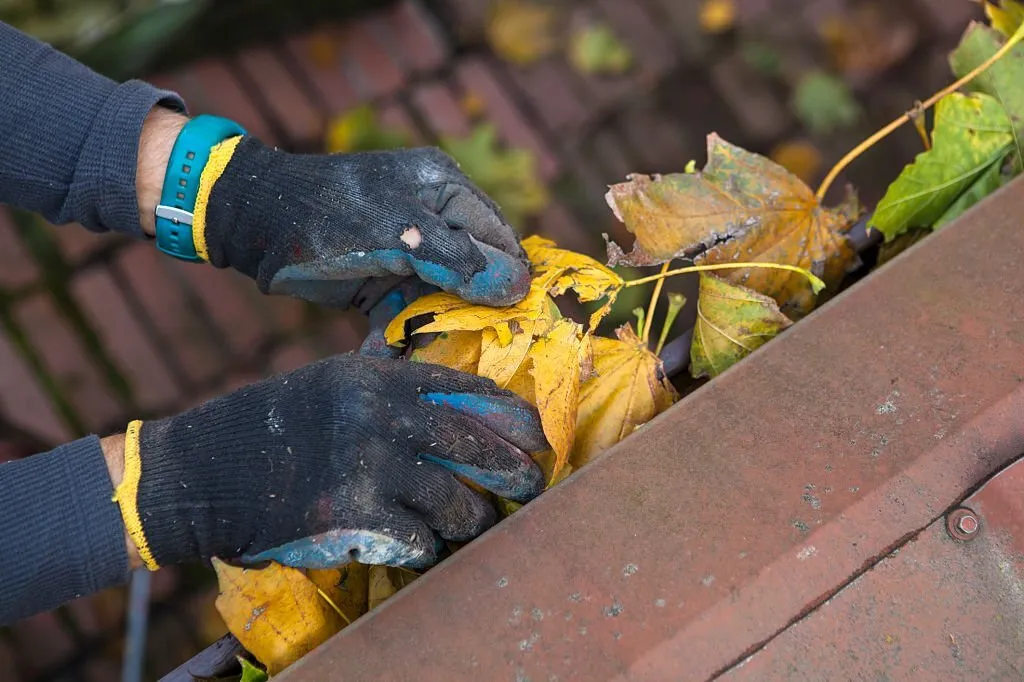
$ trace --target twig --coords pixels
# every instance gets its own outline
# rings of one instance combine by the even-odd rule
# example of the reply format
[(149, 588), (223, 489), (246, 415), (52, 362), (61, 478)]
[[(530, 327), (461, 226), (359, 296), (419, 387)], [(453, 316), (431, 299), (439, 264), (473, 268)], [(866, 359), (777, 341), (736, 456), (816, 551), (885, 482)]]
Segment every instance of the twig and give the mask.
[(691, 266), (667, 271), (663, 269), (661, 273), (633, 280), (624, 281), (624, 287), (630, 287), (645, 284), (649, 282), (662, 280), (668, 277), (689, 273), (732, 269), (757, 268), (787, 270), (801, 274), (808, 279), (814, 292), (818, 293), (825, 288), (825, 283), (819, 278), (809, 271), (800, 267), (784, 264), (756, 262), (736, 262), (730, 263)]
[(664, 263), (660, 272), (663, 277), (657, 280), (653, 291), (647, 311), (645, 323), (641, 335), (641, 339), (644, 343), (648, 342), (650, 333), (652, 326), (657, 303), (663, 287), (664, 281), (664, 276), (668, 271), (671, 260)]
[[(911, 112), (907, 112), (884, 127), (859, 144), (842, 158), (830, 171), (817, 191), (816, 196), (819, 202), (823, 199), (828, 190), (838, 175), (854, 160), (879, 141), (887, 136), (909, 120)], [(957, 90), (971, 81), (1004, 55), (1024, 38), (1024, 23), (1000, 49), (984, 62), (960, 79), (932, 96), (921, 105), (921, 112), (932, 106), (945, 96)]]

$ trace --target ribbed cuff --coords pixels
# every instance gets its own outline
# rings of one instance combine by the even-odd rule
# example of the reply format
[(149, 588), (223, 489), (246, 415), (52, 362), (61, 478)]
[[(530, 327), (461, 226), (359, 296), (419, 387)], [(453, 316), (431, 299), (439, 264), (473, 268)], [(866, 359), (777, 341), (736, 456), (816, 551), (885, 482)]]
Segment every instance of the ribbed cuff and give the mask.
[(0, 464), (0, 536), (5, 537), (0, 554), (0, 571), (4, 584), (0, 594), (0, 626), (37, 613), (52, 609), (69, 600), (126, 582), (129, 573), (124, 531), (119, 509), (111, 500), (113, 489), (98, 437), (90, 436), (22, 460)]
[(136, 182), (139, 142), (144, 121), (151, 109), (159, 104), (181, 112), (185, 112), (185, 104), (175, 93), (158, 89), (144, 82), (133, 80), (117, 86), (110, 94), (96, 115), (78, 162), (68, 201), (72, 205), (75, 218), (85, 227), (94, 231), (112, 230), (138, 237), (143, 237), (139, 216)]

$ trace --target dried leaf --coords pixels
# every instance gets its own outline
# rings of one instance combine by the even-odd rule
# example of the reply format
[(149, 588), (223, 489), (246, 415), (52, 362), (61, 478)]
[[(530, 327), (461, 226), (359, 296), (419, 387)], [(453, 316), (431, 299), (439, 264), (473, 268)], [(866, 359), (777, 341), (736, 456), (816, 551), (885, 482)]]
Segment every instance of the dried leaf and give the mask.
[(456, 330), (440, 333), (426, 346), (415, 349), (411, 355), (412, 361), (441, 365), (464, 372), (474, 374), (478, 372), (481, 350), (481, 331), (462, 331)]
[[(812, 191), (789, 171), (762, 156), (745, 151), (712, 134), (708, 136), (708, 163), (701, 172), (660, 176), (632, 175), (629, 181), (612, 186), (605, 197), (615, 214), (636, 237), (632, 253), (625, 255), (615, 243), (608, 244), (611, 264), (651, 265), (705, 251), (695, 261), (708, 264), (747, 261), (788, 264), (806, 269), (823, 279), (828, 287), (837, 286), (857, 257), (843, 234), (853, 220), (845, 211), (820, 207)], [(806, 278), (798, 273), (768, 269), (742, 269), (730, 271), (726, 278), (772, 297), (792, 316), (804, 315), (812, 309), (816, 298)]]
[(881, 231), (888, 241), (914, 227), (932, 227), (975, 182), (982, 181), (982, 186), (971, 193), (966, 201), (977, 201), (979, 192), (992, 185), (994, 172), (996, 183), (1003, 160), (1013, 148), (1013, 132), (1011, 122), (997, 100), (981, 93), (968, 94), (952, 93), (940, 100), (936, 106), (932, 148), (918, 155), (913, 164), (908, 165), (890, 186), (874, 212), (869, 227)]
[(820, 171), (822, 164), (822, 156), (817, 147), (807, 140), (794, 140), (781, 143), (772, 150), (770, 157), (774, 162), (782, 166), (806, 183), (812, 182)]
[(633, 56), (628, 47), (618, 39), (611, 27), (605, 23), (597, 23), (580, 26), (571, 35), (568, 56), (570, 62), (580, 73), (597, 75), (602, 74), (619, 75), (625, 72), (632, 66)]
[(525, 360), (530, 347), (533, 342), (536, 327), (548, 325), (546, 320), (523, 322), (524, 330), (514, 335), (506, 345), (502, 345), (497, 333), (491, 328), (483, 330), (481, 339), (480, 358), (477, 372), (479, 376), (490, 378), (500, 387), (505, 388)]
[(618, 442), (673, 404), (679, 398), (675, 390), (666, 378), (661, 361), (633, 331), (628, 324), (616, 330), (617, 339), (592, 337), (594, 376), (580, 386), (575, 443), (570, 462), (576, 470), (589, 462), (591, 458)]
[(558, 14), (556, 8), (531, 0), (496, 0), (493, 5), (486, 29), (487, 38), (491, 47), (498, 56), (516, 65), (528, 65), (549, 55), (557, 49)]
[(368, 600), (367, 595), (369, 575), (369, 566), (353, 562), (335, 569), (308, 569), (306, 575), (342, 613), (347, 626), (368, 611)]
[(698, 316), (691, 348), (691, 374), (696, 378), (704, 376), (716, 376), (752, 352), (793, 323), (780, 311), (774, 300), (744, 287), (731, 284), (720, 278), (702, 273), (697, 308)]
[(514, 226), (521, 226), (526, 219), (540, 213), (550, 201), (550, 195), (538, 174), (535, 155), (531, 150), (520, 148), (504, 148), (499, 145), (496, 128), (491, 123), (481, 123), (466, 137), (443, 137), (440, 141), (440, 147), (458, 161), (463, 172), (499, 205), (506, 219)]
[(734, 0), (704, 0), (700, 8), (699, 17), (699, 24), (704, 32), (710, 34), (722, 33), (732, 28), (736, 20), (736, 9)]
[(532, 360), (531, 375), (533, 379), (537, 408), (540, 414), (544, 434), (556, 455), (553, 471), (555, 476), (569, 459), (572, 450), (576, 426), (576, 416), (581, 376), (588, 368), (584, 367), (589, 347), (589, 338), (582, 335), (582, 326), (566, 318), (557, 321), (548, 333), (530, 347), (529, 355)]
[(375, 565), (369, 567), (368, 608), (372, 611), (385, 601), (397, 593), (398, 589), (393, 583), (389, 574), (388, 567)]
[(374, 108), (369, 105), (362, 105), (333, 120), (328, 126), (325, 149), (331, 153), (347, 153), (401, 148), (408, 145), (410, 139), (403, 131), (388, 129), (380, 125)]
[(229, 629), (244, 647), (266, 666), (269, 673), (274, 675), (313, 649), (341, 629), (345, 622), (318, 593), (318, 587), (300, 570), (272, 563), (261, 569), (233, 567), (215, 558), (212, 562), (218, 576), (219, 590), (216, 605)]

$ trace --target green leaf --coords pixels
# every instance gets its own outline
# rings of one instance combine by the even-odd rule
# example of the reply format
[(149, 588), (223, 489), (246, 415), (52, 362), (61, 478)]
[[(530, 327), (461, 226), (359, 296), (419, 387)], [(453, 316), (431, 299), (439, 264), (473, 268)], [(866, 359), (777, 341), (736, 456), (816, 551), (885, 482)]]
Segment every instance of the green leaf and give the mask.
[(970, 95), (953, 93), (939, 101), (936, 107), (932, 149), (918, 155), (913, 164), (908, 165), (891, 185), (877, 207), (869, 226), (882, 232), (887, 242), (913, 227), (933, 227), (965, 192), (987, 172), (993, 164), (997, 165), (1013, 149), (1013, 136), (1009, 118), (999, 102), (985, 94), (977, 93)]
[(479, 124), (470, 135), (460, 138), (442, 138), (439, 145), (460, 164), (462, 170), (474, 183), (497, 203), (508, 221), (514, 226), (522, 228), (525, 219), (538, 213), (549, 203), (549, 193), (537, 175), (535, 155), (528, 149), (502, 149), (498, 143), (496, 130), (492, 124)]
[(826, 135), (837, 129), (848, 127), (856, 123), (863, 111), (844, 82), (824, 71), (811, 71), (800, 79), (792, 95), (791, 106), (795, 113), (814, 135)]
[(585, 25), (572, 33), (568, 55), (570, 61), (577, 70), (585, 74), (621, 74), (628, 70), (633, 62), (632, 52), (616, 36), (609, 25), (602, 23)]
[[(1000, 59), (989, 67), (963, 89), (972, 92), (982, 92), (995, 98), (1000, 103), (1012, 122), (1012, 131), (1018, 159), (1024, 159), (1024, 45), (1018, 44)], [(954, 74), (960, 79), (998, 51), (1004, 42), (998, 32), (980, 23), (971, 23), (957, 48), (951, 53), (949, 61)]]
[(986, 168), (976, 180), (958, 197), (934, 224), (934, 229), (940, 228), (958, 217), (981, 200), (999, 188), (1009, 180), (1009, 176), (1003, 173), (1004, 160), (1000, 159)]
[(242, 673), (239, 682), (265, 682), (269, 679), (266, 671), (259, 668), (245, 658), (237, 657), (242, 669)]

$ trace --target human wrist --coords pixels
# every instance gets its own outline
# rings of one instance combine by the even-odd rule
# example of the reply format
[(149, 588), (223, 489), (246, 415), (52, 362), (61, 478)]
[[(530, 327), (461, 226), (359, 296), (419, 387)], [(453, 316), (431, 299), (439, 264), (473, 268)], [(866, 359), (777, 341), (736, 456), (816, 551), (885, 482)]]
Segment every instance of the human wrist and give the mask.
[[(100, 439), (101, 448), (113, 488), (116, 490), (123, 480), (124, 474), (124, 454), (125, 434), (117, 434)], [(134, 570), (144, 565), (136, 545), (125, 528), (124, 537), (130, 569)]]
[(136, 189), (138, 200), (140, 222), (144, 233), (148, 236), (155, 236), (155, 210), (160, 201), (169, 160), (175, 142), (182, 128), (189, 121), (188, 117), (157, 105), (149, 113), (144, 122), (139, 143), (136, 178)]

